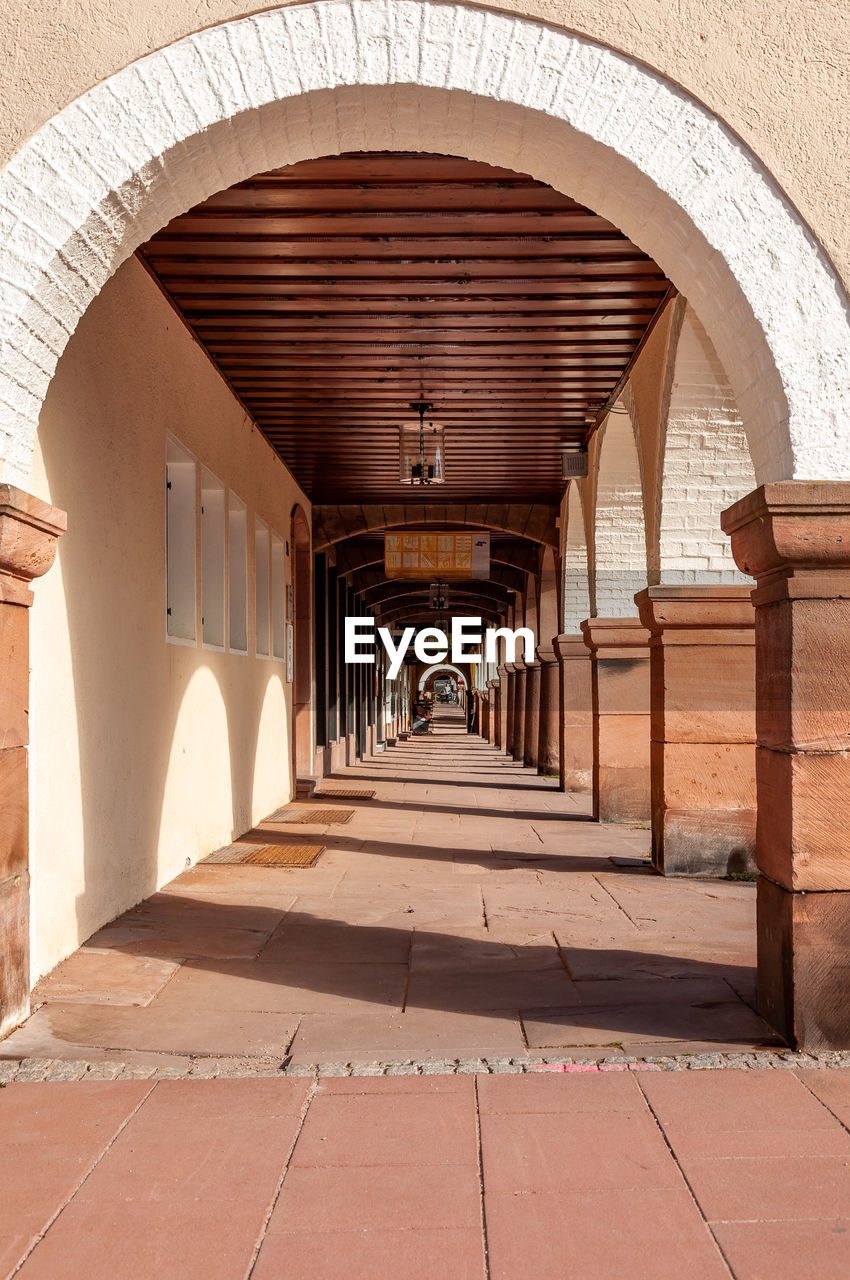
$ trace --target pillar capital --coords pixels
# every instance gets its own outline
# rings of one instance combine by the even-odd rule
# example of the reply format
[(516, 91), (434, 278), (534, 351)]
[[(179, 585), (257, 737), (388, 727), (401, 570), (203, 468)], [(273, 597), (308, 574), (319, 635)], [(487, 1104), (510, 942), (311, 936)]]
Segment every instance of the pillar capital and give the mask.
[(513, 663), (505, 663), (497, 668), (500, 677), (504, 678), (514, 672), (515, 668)]
[(47, 572), (55, 560), (57, 538), (66, 530), (67, 520), (65, 513), (11, 485), (1, 484), (0, 489), (0, 601), (26, 606), (32, 605), (33, 597), (27, 583)]
[(536, 656), (539, 663), (543, 665), (555, 665), (559, 659), (553, 641), (548, 644), (539, 644), (536, 650)]
[(582, 622), (581, 626), (585, 644), (591, 651), (593, 657), (601, 659), (610, 657), (619, 658), (626, 656), (622, 651), (629, 650), (628, 658), (648, 658), (649, 632), (639, 617), (619, 617), (611, 618), (593, 617)]
[(553, 642), (558, 659), (562, 661), (566, 659), (587, 659), (591, 656), (582, 633), (578, 633), (558, 635)]
[(843, 570), (850, 574), (850, 482), (782, 481), (761, 486), (724, 511), (721, 516), (721, 527), (731, 537), (732, 551), (739, 569), (760, 581), (769, 575), (788, 576), (798, 570)]
[(720, 644), (755, 644), (755, 617), (752, 600), (752, 589), (749, 585), (705, 584), (657, 585), (645, 589), (634, 596), (641, 622), (650, 634), (650, 648), (659, 643), (667, 645)]

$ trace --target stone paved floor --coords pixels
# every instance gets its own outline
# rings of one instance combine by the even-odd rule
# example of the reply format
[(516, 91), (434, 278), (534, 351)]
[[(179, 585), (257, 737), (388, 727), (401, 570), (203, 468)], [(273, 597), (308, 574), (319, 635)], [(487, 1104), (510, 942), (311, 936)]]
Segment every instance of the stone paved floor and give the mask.
[(746, 1050), (776, 1042), (754, 1011), (754, 887), (751, 883), (665, 881), (642, 864), (650, 839), (648, 830), (598, 826), (588, 819), (588, 798), (561, 794), (554, 783), (518, 766), (446, 716), (430, 737), (407, 740), (328, 783), (329, 787), (357, 784), (375, 788), (374, 800), (329, 802), (355, 809), (347, 824), (293, 826), (267, 822), (244, 838), (265, 843), (286, 839), (326, 845), (314, 869), (211, 865), (195, 867), (105, 928), (39, 985), (33, 1017), (0, 1046), (0, 1058), (117, 1059), (138, 1065), (184, 1068), (196, 1057), (270, 1065), (438, 1058), (637, 1055)]
[(0, 1091), (0, 1275), (30, 1280), (354, 1280), (621, 1280), (843, 1280), (850, 1272), (850, 1076), (846, 1069), (364, 1078), (141, 1081), (9, 1085)]
[[(195, 868), (106, 928), (41, 984), (33, 1018), (0, 1046), (0, 1275), (33, 1280), (457, 1280), (714, 1280), (843, 1280), (850, 1272), (850, 1075), (840, 1055), (823, 1055), (816, 1070), (776, 1046), (753, 1010), (754, 894), (751, 884), (663, 882), (641, 867), (649, 832), (598, 827), (587, 820), (587, 806), (446, 724), (432, 738), (403, 743), (347, 773), (378, 793), (344, 825), (294, 828), (296, 837), (329, 850), (312, 870), (211, 866)], [(267, 822), (253, 839), (292, 838), (293, 828)], [(671, 1069), (738, 1065), (739, 1070)]]

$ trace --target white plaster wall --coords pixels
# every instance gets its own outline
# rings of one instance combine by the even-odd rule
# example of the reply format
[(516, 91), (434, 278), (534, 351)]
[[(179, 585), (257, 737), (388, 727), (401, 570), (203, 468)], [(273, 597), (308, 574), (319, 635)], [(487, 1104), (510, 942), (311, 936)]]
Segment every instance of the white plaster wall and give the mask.
[[(44, 973), (105, 922), (175, 876), (185, 865), (243, 832), (290, 796), (289, 691), (282, 662), (253, 657), (253, 534), (255, 513), (285, 539), (294, 502), (310, 505), (139, 262), (131, 258), (94, 301), (61, 360), (43, 409), (30, 488), (68, 512), (68, 533), (60, 542), (57, 565), (37, 585), (31, 617), (31, 840), (33, 980)], [(166, 431), (174, 435), (249, 506), (249, 657), (165, 642), (164, 477)]]
[(652, 568), (651, 579), (667, 584), (688, 583), (752, 583), (734, 565), (730, 540), (720, 529), (720, 512), (756, 487), (755, 475), (738, 406), (718, 356), (693, 308), (687, 304), (676, 345), (663, 448), (657, 565)]

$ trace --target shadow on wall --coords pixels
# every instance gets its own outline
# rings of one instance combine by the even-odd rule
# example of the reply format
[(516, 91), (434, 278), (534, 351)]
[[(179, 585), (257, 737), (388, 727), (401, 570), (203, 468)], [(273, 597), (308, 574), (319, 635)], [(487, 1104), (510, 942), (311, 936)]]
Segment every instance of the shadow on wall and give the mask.
[[(32, 794), (34, 905), (42, 907), (51, 937), (40, 949), (51, 967), (75, 944), (65, 902), (76, 895), (76, 927), (80, 939), (178, 873), (192, 859), (242, 833), (252, 822), (259, 748), (279, 734), (283, 759), (289, 730), (288, 694), (275, 666), (268, 662), (262, 675), (255, 659), (165, 643), (164, 437), (191, 406), (163, 402), (177, 394), (174, 386), (154, 387), (158, 369), (149, 371), (150, 399), (136, 406), (142, 374), (136, 366), (117, 378), (114, 360), (103, 357), (114, 307), (103, 294), (84, 318), (60, 365), (42, 410), (39, 445), (51, 501), (68, 512), (68, 532), (58, 549), (62, 588), (35, 600), (33, 623), (40, 630), (35, 654), (33, 744), (42, 785)], [(51, 688), (51, 701), (39, 700), (39, 685)]]

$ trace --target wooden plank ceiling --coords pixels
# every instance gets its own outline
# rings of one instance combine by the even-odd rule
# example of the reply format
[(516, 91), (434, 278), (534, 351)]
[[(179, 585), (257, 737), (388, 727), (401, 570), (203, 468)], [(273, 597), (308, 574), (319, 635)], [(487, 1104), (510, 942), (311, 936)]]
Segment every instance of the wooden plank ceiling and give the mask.
[[(316, 503), (427, 501), (557, 501), (562, 489), (558, 444), (584, 438), (588, 423), (613, 392), (669, 286), (661, 270), (607, 221), (527, 176), (456, 158), (423, 154), (361, 153), (310, 161), (257, 176), (215, 196), (174, 221), (142, 248), (142, 256), (268, 438)], [(411, 490), (398, 482), (398, 424), (413, 420), (407, 404), (418, 397), (434, 402), (434, 420), (446, 425), (445, 485)]]

